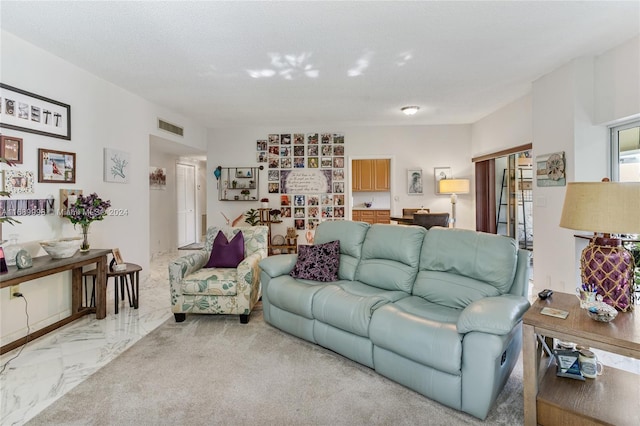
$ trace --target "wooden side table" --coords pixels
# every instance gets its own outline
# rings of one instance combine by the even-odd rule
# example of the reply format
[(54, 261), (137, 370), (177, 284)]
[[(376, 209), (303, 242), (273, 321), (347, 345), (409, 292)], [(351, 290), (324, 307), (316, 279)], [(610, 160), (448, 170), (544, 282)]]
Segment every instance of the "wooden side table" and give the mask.
[[(114, 278), (115, 304), (115, 314), (119, 313), (119, 300), (118, 281), (120, 284), (120, 288), (122, 293), (121, 297), (124, 301), (124, 290), (126, 287), (130, 307), (134, 307), (134, 309), (138, 309), (139, 305), (139, 273), (142, 269), (139, 265), (131, 263), (126, 263), (126, 269), (119, 271), (114, 271), (107, 267), (107, 276), (106, 283), (108, 284), (109, 278)], [(84, 278), (93, 277), (94, 291), (95, 293), (95, 280), (97, 273), (96, 268), (82, 273)]]
[[(640, 359), (640, 315), (636, 312), (620, 312), (615, 320), (609, 323), (598, 322), (589, 318), (585, 310), (580, 309), (577, 297), (567, 293), (554, 293), (549, 299), (536, 301), (523, 317), (524, 412), (526, 425), (587, 425), (594, 424), (637, 425), (640, 418), (640, 376), (606, 365), (603, 374), (595, 379), (576, 380), (557, 376), (554, 358), (543, 356), (542, 346), (536, 336), (548, 338), (554, 338), (634, 358)], [(568, 318), (562, 319), (544, 315), (539, 312), (546, 306), (570, 312)]]

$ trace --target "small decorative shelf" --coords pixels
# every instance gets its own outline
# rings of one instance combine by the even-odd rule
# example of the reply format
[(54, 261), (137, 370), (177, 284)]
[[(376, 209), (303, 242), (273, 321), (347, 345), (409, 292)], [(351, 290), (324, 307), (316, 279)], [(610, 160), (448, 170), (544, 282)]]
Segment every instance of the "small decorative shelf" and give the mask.
[(221, 201), (259, 201), (259, 170), (263, 170), (263, 166), (257, 167), (219, 167), (220, 175), (218, 185), (218, 199)]

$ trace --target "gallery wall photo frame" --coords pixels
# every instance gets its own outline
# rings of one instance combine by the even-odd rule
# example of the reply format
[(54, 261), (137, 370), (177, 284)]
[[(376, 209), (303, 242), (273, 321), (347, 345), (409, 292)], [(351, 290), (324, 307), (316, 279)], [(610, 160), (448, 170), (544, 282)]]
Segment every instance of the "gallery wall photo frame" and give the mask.
[(451, 167), (434, 167), (435, 192), (435, 194), (440, 194), (439, 185), (440, 180), (444, 179), (448, 179), (452, 178), (452, 171)]
[(14, 164), (23, 164), (23, 140), (24, 139), (10, 136), (0, 136), (0, 157), (1, 157)]
[(14, 194), (19, 194), (34, 193), (33, 183), (34, 185), (34, 174), (32, 171), (14, 170), (3, 170), (3, 185), (4, 191)]
[(114, 183), (129, 183), (130, 165), (130, 154), (127, 152), (111, 148), (104, 148), (104, 181)]
[(408, 169), (407, 174), (407, 191), (408, 195), (423, 195), (424, 190), (423, 181), (423, 176), (422, 169)]
[(40, 148), (38, 151), (38, 182), (43, 183), (76, 183), (76, 153), (44, 149)]
[(27, 132), (50, 137), (71, 140), (71, 109), (70, 105), (1, 83), (0, 84), (0, 126), (9, 129)]

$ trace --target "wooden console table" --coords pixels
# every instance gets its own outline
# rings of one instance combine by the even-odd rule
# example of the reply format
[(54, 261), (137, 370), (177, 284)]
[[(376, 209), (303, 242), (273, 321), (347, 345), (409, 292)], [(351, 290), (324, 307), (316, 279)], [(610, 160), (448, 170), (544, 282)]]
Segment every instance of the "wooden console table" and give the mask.
[[(523, 341), (524, 405), (525, 425), (588, 425), (595, 424), (636, 425), (640, 416), (640, 405), (638, 398), (640, 387), (640, 376), (606, 365), (601, 376), (583, 381), (556, 376), (555, 361), (550, 357), (545, 357), (537, 337), (554, 338), (634, 358), (640, 359), (640, 316), (637, 312), (619, 312), (615, 320), (609, 323), (598, 322), (589, 318), (585, 310), (580, 309), (578, 297), (570, 294), (555, 292), (549, 299), (536, 301), (523, 317)], [(543, 315), (539, 312), (546, 306), (568, 311), (568, 318), (562, 319)]]
[[(69, 258), (61, 259), (53, 259), (47, 255), (33, 258), (33, 267), (25, 269), (19, 269), (15, 266), (8, 266), (8, 272), (0, 275), (0, 288), (14, 286), (28, 281), (66, 271), (72, 269), (71, 315), (34, 332), (29, 335), (0, 347), (1, 355), (26, 343), (27, 339), (32, 340), (48, 333), (89, 313), (96, 313), (96, 319), (102, 319), (106, 317), (106, 281), (107, 255), (112, 251), (107, 249), (94, 249), (84, 253), (78, 253)], [(95, 307), (82, 306), (82, 267), (90, 264), (96, 264), (97, 274), (97, 283), (95, 293)]]

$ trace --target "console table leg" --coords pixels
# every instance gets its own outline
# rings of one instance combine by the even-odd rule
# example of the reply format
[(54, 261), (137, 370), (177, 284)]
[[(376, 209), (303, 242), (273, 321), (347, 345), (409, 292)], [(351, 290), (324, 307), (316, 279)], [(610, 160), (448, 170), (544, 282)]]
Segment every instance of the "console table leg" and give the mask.
[(538, 367), (540, 361), (537, 356), (537, 350), (536, 346), (537, 340), (534, 331), (534, 327), (523, 323), (523, 362), (524, 404), (524, 425), (533, 426), (537, 425), (537, 421), (536, 402), (538, 390)]

